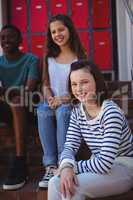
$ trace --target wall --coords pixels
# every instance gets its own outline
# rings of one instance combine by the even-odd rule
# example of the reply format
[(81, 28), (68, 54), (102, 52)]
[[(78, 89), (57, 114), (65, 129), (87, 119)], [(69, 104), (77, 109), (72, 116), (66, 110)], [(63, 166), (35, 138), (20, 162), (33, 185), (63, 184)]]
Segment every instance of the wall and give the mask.
[(117, 20), (117, 34), (118, 40), (118, 54), (119, 72), (119, 80), (131, 80), (131, 69), (132, 65), (133, 49), (132, 42), (133, 44), (132, 38), (133, 40), (133, 26), (131, 23), (129, 16), (122, 0), (117, 0), (116, 2)]
[(47, 24), (49, 17), (58, 13), (62, 13), (70, 15), (76, 27), (82, 42), (87, 51), (88, 55), (99, 67), (104, 73), (112, 74), (113, 69), (112, 46), (112, 31), (111, 10), (112, 6), (110, 0), (59, 0), (61, 1), (53, 0), (49, 1), (39, 0), (12, 0), (10, 7), (10, 22), (18, 26), (23, 34), (23, 43), (20, 48), (24, 51), (30, 51), (42, 58), (45, 54), (44, 48), (45, 44), (46, 34), (47, 28)]

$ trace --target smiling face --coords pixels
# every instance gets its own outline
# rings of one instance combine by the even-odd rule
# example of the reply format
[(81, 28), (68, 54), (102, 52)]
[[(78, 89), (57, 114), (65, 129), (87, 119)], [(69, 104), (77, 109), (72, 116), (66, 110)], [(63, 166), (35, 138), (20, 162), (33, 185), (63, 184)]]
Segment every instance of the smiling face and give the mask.
[(60, 47), (65, 46), (69, 44), (69, 40), (70, 34), (68, 28), (60, 21), (58, 20), (50, 23), (50, 28), (51, 36), (54, 42), (55, 43)]
[(90, 73), (88, 69), (84, 68), (85, 69), (79, 69), (71, 72), (70, 79), (71, 83), (71, 87), (73, 95), (81, 102), (86, 104), (87, 103), (95, 103), (96, 101), (94, 97), (97, 97), (95, 96), (96, 94), (96, 84), (94, 78), (91, 73)]
[(14, 52), (18, 50), (19, 45), (21, 42), (21, 38), (19, 38), (18, 33), (16, 31), (9, 28), (5, 29), (3, 29), (0, 34), (0, 40), (1, 46), (5, 54), (9, 54)]

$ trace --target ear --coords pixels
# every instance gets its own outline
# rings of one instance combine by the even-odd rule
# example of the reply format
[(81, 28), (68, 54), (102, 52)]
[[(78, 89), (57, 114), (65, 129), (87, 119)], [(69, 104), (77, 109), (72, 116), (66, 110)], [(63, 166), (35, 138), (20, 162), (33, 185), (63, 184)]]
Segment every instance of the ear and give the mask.
[(21, 35), (18, 39), (18, 43), (21, 44), (23, 40), (22, 36)]
[(22, 43), (23, 40), (22, 35), (19, 37), (19, 43)]

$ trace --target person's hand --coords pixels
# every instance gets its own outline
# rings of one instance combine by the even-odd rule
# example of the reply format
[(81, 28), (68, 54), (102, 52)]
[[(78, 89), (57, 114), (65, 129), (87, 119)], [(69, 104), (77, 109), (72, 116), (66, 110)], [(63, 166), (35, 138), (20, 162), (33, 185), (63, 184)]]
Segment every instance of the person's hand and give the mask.
[(74, 168), (72, 168), (68, 167), (70, 168), (65, 168), (61, 171), (60, 178), (60, 188), (61, 192), (65, 199), (67, 196), (67, 198), (71, 198), (75, 193), (75, 187), (78, 186), (78, 182), (77, 177), (73, 169)]
[(56, 108), (62, 104), (61, 97), (55, 96), (54, 97), (54, 102), (53, 106)]
[(48, 104), (51, 109), (55, 109), (60, 105), (61, 105), (62, 102), (61, 101), (60, 97), (54, 96), (55, 97), (51, 97), (53, 96), (49, 97), (47, 101), (48, 101)]
[(54, 106), (54, 97), (50, 96), (47, 100), (48, 104), (51, 109), (52, 109), (56, 108)]

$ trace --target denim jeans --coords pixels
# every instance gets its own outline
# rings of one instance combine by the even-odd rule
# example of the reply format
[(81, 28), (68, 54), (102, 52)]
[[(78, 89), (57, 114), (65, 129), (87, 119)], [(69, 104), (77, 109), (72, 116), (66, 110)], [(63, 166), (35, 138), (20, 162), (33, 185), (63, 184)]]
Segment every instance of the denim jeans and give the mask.
[(40, 103), (37, 110), (38, 124), (39, 135), (43, 150), (43, 164), (44, 166), (53, 165), (57, 165), (62, 151), (63, 149), (67, 131), (69, 123), (71, 108), (70, 104), (63, 104), (56, 109), (55, 110), (50, 108), (47, 103)]

